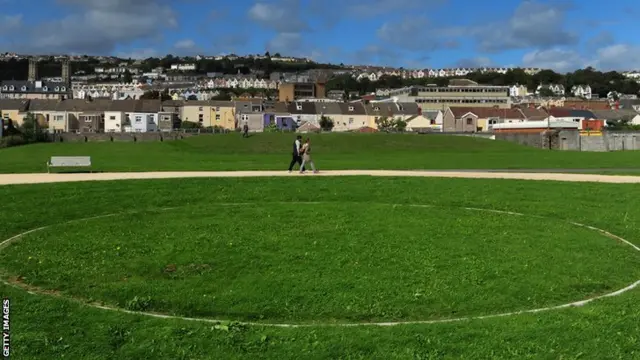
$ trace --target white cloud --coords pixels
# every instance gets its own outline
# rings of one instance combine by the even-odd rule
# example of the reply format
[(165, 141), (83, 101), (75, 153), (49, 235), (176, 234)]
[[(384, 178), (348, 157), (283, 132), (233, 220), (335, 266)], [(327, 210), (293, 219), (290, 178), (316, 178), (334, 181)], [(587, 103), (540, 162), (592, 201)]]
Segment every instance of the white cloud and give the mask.
[(275, 3), (258, 2), (251, 7), (248, 12), (249, 18), (264, 27), (282, 33), (293, 33), (308, 30), (309, 28), (307, 24), (301, 20), (300, 7), (299, 1), (295, 0), (282, 0)]
[(267, 43), (267, 50), (273, 53), (278, 52), (285, 54), (290, 54), (297, 51), (300, 47), (302, 43), (302, 35), (299, 33), (280, 33)]
[(161, 27), (178, 27), (177, 16), (167, 0), (59, 0), (60, 3), (68, 7), (72, 11), (69, 15), (58, 20), (51, 21), (25, 29), (27, 36), (23, 50), (30, 52), (49, 52), (62, 53), (67, 52), (92, 54), (97, 53), (103, 54), (112, 52), (119, 45), (131, 43), (137, 40), (152, 40), (158, 37)]
[(351, 0), (347, 6), (348, 13), (358, 16), (370, 17), (388, 14), (393, 12), (402, 11), (413, 11), (421, 9), (425, 7), (433, 8), (434, 6), (446, 3), (446, 0), (364, 0)]
[(573, 50), (555, 48), (542, 50), (536, 50), (525, 54), (522, 61), (524, 67), (535, 67), (552, 69), (559, 72), (568, 72), (583, 67), (586, 61), (581, 57), (579, 53)]
[(457, 46), (456, 38), (462, 37), (465, 29), (452, 27), (439, 27), (433, 24), (425, 17), (407, 17), (402, 20), (397, 22), (385, 22), (377, 31), (378, 38), (388, 44), (397, 46), (404, 49), (419, 51), (431, 51), (443, 48), (452, 48)]
[(566, 28), (567, 23), (566, 18), (567, 5), (561, 2), (548, 4), (534, 1), (523, 1), (516, 9), (510, 18), (505, 22), (497, 22), (475, 28), (470, 32), (477, 41), (480, 50), (492, 52), (513, 49), (523, 49), (533, 47), (547, 48), (555, 46), (576, 44), (579, 39), (577, 35)]
[(613, 44), (599, 49), (596, 53), (596, 58), (594, 62), (594, 66), (600, 69), (607, 70), (635, 70), (640, 69), (640, 45), (618, 44)]
[(544, 50), (538, 50), (527, 53), (523, 58), (523, 65), (544, 68), (549, 68), (561, 72), (573, 71), (580, 68), (591, 66), (599, 70), (605, 71), (618, 70), (632, 70), (640, 68), (640, 46), (625, 44), (613, 44), (596, 50), (591, 56), (585, 56), (576, 50), (572, 49), (567, 49), (555, 48)]
[(579, 40), (578, 36), (567, 30), (565, 18), (566, 8), (562, 3), (553, 5), (545, 4), (533, 1), (523, 1), (506, 21), (497, 21), (479, 25), (459, 26), (451, 26), (435, 24), (424, 16), (410, 16), (398, 21), (384, 23), (377, 31), (378, 38), (387, 43), (405, 49), (419, 51), (431, 51), (439, 49), (456, 47), (462, 40), (471, 38), (475, 41), (477, 48), (483, 52), (499, 52), (512, 49), (541, 48), (546, 48), (554, 46), (575, 44)]
[(474, 57), (476, 58), (472, 58), (462, 59), (457, 62), (457, 67), (470, 68), (486, 67), (490, 67), (494, 65), (493, 61), (490, 58), (486, 57)]
[(193, 40), (189, 39), (185, 39), (179, 41), (174, 44), (174, 48), (179, 49), (191, 50), (192, 49), (196, 47), (196, 43)]
[(23, 16), (21, 13), (16, 15), (0, 15), (0, 33), (2, 33), (16, 29), (22, 27)]
[(132, 51), (128, 52), (120, 52), (116, 54), (118, 57), (126, 59), (130, 58), (133, 59), (146, 59), (152, 57), (158, 57), (159, 53), (154, 49), (149, 48), (146, 48), (142, 49), (136, 49)]

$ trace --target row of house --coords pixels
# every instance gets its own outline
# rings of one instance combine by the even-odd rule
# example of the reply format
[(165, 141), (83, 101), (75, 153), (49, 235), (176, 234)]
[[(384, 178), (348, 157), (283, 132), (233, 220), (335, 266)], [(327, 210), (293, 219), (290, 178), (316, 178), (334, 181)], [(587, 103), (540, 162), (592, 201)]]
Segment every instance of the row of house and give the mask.
[(199, 84), (199, 87), (202, 87), (206, 89), (226, 89), (233, 88), (248, 89), (252, 88), (259, 89), (270, 89), (277, 90), (280, 82), (276, 80), (268, 79), (261, 79), (250, 76), (225, 76), (207, 80)]
[[(414, 78), (418, 79), (427, 78), (463, 76), (476, 72), (487, 73), (499, 73), (504, 74), (516, 68), (504, 67), (485, 67), (481, 68), (453, 68), (431, 69), (403, 70), (388, 69), (375, 71), (370, 71), (354, 72), (353, 77), (360, 81), (366, 78), (370, 81), (376, 81), (385, 76), (397, 76), (406, 79)], [(532, 75), (540, 71), (538, 68), (523, 68), (525, 73)]]
[(443, 131), (448, 132), (491, 132), (496, 131), (525, 132), (552, 129), (602, 130), (608, 121), (619, 120), (625, 120), (634, 125), (640, 125), (640, 114), (633, 109), (599, 110), (594, 110), (567, 108), (541, 108), (529, 107), (504, 109), (480, 107), (475, 108), (463, 107), (448, 107), (443, 115)]
[(205, 128), (210, 127), (232, 130), (248, 125), (251, 131), (261, 131), (266, 127), (274, 126), (281, 129), (290, 130), (301, 128), (308, 131), (319, 129), (322, 118), (329, 118), (333, 123), (333, 131), (350, 131), (366, 128), (376, 129), (378, 120), (382, 118), (390, 118), (407, 121), (409, 130), (425, 129), (439, 131), (442, 127), (442, 111), (422, 111), (416, 103), (379, 103), (365, 104), (360, 102), (350, 103), (324, 102), (265, 102), (261, 100), (218, 101), (148, 100), (112, 100), (104, 99), (84, 100), (80, 99), (54, 100), (37, 99), (31, 100), (15, 100), (0, 100), (0, 110), (5, 121), (11, 120), (18, 127), (29, 113), (33, 114), (41, 126), (47, 128), (51, 132), (139, 132), (168, 131), (180, 126), (181, 122), (189, 122), (196, 123)]
[(205, 128), (210, 127), (231, 130), (248, 125), (250, 131), (259, 132), (268, 127), (275, 127), (286, 130), (314, 131), (319, 129), (323, 118), (329, 118), (333, 123), (333, 131), (377, 130), (380, 119), (387, 118), (406, 121), (408, 131), (483, 132), (538, 128), (566, 128), (598, 130), (610, 120), (626, 120), (635, 125), (640, 125), (640, 114), (632, 109), (598, 109), (515, 107), (510, 108), (450, 106), (443, 110), (424, 110), (415, 102), (270, 102), (259, 100), (220, 101), (148, 100), (110, 100), (106, 99), (84, 100), (79, 99), (57, 100), (36, 99), (28, 100), (6, 99), (0, 101), (0, 111), (5, 122), (10, 120), (18, 127), (29, 113), (35, 116), (39, 124), (53, 132), (142, 132), (169, 131), (178, 127), (183, 122), (195, 123)]

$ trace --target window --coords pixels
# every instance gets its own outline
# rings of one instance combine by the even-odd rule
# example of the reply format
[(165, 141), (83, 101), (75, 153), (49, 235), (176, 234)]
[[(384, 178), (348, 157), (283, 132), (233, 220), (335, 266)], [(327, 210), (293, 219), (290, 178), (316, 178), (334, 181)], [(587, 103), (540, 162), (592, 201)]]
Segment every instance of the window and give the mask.
[(136, 115), (135, 118), (135, 122), (137, 123), (141, 123), (142, 121), (142, 116), (140, 115)]
[(12, 90), (13, 92), (15, 88), (12, 84), (10, 87), (11, 92)]
[(66, 89), (63, 85), (63, 87), (61, 87), (61, 91), (66, 91)]
[(91, 117), (86, 116), (84, 122), (87, 123), (91, 123), (92, 121)]
[(64, 116), (60, 115), (55, 115), (54, 117), (54, 121), (62, 121), (64, 120)]
[(150, 124), (154, 124), (154, 116), (150, 114), (148, 115), (147, 116), (147, 122)]
[(42, 91), (47, 92), (45, 91), (49, 91), (48, 90), (47, 86), (43, 86), (42, 89)]
[(241, 114), (241, 118), (243, 121), (247, 121), (249, 120), (249, 116), (245, 114), (243, 114), (242, 116)]
[(27, 87), (26, 86), (22, 86), (21, 90), (24, 91), (28, 90), (27, 89)]
[(348, 110), (350, 111), (354, 111), (354, 107), (353, 106), (349, 106)]
[(348, 122), (349, 120), (349, 124), (353, 124), (354, 122), (354, 118), (349, 118)]
[(60, 89), (57, 85), (55, 88), (56, 93), (57, 92), (61, 90)]
[(203, 111), (203, 107), (199, 107), (198, 111), (199, 109), (199, 111)]
[(8, 90), (8, 86), (6, 85), (4, 85), (3, 87), (3, 91), (4, 89), (5, 91)]
[(199, 114), (198, 116), (198, 120), (201, 124), (202, 123), (204, 119), (203, 118), (203, 114)]
[(215, 116), (215, 120), (218, 121), (220, 121), (221, 117), (219, 114), (216, 114)]
[(375, 108), (374, 106), (374, 111), (379, 111), (380, 109), (380, 108), (376, 106)]
[(466, 124), (468, 125), (472, 125), (473, 123), (473, 119), (469, 117), (469, 118), (466, 119)]
[(115, 120), (116, 118), (116, 116), (110, 116), (109, 119), (111, 120)]
[(215, 111), (220, 111), (220, 107), (215, 107)]

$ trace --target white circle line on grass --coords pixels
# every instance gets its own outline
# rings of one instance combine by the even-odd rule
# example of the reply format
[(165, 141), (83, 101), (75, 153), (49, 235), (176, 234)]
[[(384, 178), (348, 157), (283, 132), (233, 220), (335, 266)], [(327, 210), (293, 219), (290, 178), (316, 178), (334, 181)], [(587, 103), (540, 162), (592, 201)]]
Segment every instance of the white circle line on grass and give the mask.
[[(76, 298), (61, 295), (27, 285), (9, 281), (0, 272), (0, 281), (6, 285), (23, 290), (32, 295), (47, 295), (75, 302), (85, 306), (103, 310), (163, 319), (169, 319), (217, 324), (234, 323), (247, 326), (289, 328), (330, 327), (352, 327), (375, 326), (383, 327), (407, 325), (436, 324), (480, 320), (546, 312), (574, 307), (581, 307), (597, 300), (621, 295), (640, 286), (640, 280), (618, 290), (586, 299), (553, 306), (493, 314), (442, 319), (381, 322), (335, 323), (310, 323), (306, 324), (249, 322), (222, 319), (198, 318), (139, 311), (134, 311), (116, 307), (86, 302)], [(62, 225), (146, 211), (167, 211), (184, 207), (165, 207), (167, 208), (147, 209), (136, 211), (106, 214), (71, 220), (57, 224), (43, 226), (25, 231), (0, 242), (0, 251), (26, 235), (58, 225)], [(600, 228), (576, 222), (559, 219), (572, 225), (598, 232), (605, 236), (623, 243), (640, 252), (640, 247), (625, 239)], [(490, 212), (509, 215), (542, 218), (548, 218), (541, 215), (529, 215), (512, 211), (466, 207), (457, 207), (465, 210)], [(381, 205), (413, 207), (441, 207), (433, 204), (401, 204), (367, 203), (362, 204)], [(257, 203), (243, 202), (235, 203), (216, 203), (216, 205), (231, 206), (238, 206), (255, 205)], [(332, 202), (296, 202), (296, 204), (320, 204)], [(263, 204), (292, 204), (289, 202), (269, 202)]]

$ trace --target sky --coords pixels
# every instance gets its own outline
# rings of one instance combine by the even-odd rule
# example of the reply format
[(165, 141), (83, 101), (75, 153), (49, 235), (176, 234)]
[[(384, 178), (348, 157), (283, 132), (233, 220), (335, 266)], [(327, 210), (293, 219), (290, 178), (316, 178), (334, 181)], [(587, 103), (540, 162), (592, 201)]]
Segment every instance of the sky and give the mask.
[(640, 35), (638, 0), (616, 0), (611, 3), (592, 0), (573, 1), (569, 0), (499, 0), (489, 1), (455, 0), (170, 0), (0, 0), (0, 51), (33, 54), (68, 54), (113, 55), (136, 58), (173, 55), (263, 54), (267, 51), (290, 56), (305, 56), (321, 62), (381, 65), (409, 68), (512, 66), (549, 68), (561, 72), (592, 66), (600, 70), (640, 70)]

